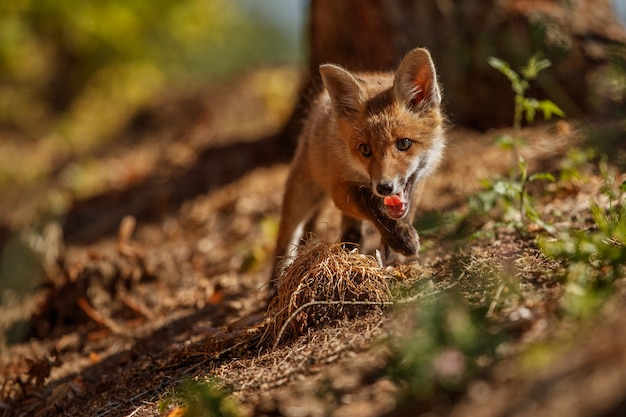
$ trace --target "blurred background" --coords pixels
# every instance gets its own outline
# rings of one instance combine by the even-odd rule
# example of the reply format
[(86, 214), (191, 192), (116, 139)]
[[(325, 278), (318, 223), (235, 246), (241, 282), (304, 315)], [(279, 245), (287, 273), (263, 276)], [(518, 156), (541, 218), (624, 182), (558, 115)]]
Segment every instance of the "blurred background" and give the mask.
[(612, 3), (616, 11), (618, 17), (623, 25), (626, 25), (626, 1), (624, 0), (612, 0)]
[(60, 0), (0, 1), (0, 306), (8, 308), (0, 320), (0, 330), (4, 331), (18, 313), (20, 295), (38, 288), (47, 276), (54, 275), (60, 247), (73, 235), (82, 242), (91, 241), (115, 232), (123, 215), (162, 215), (191, 194), (200, 193), (229, 178), (228, 168), (243, 164), (235, 159), (225, 162), (218, 172), (206, 175), (188, 174), (191, 191), (175, 199), (172, 194), (182, 187), (180, 177), (199, 164), (198, 157), (207, 149), (220, 146), (224, 141), (246, 142), (278, 130), (290, 115), (299, 84), (300, 71), (306, 56), (304, 29), (308, 2), (303, 0), (184, 0), (173, 2), (156, 2), (149, 0), (109, 0), (102, 2), (79, 2)]
[(34, 0), (21, 2), (4, 2), (0, 7), (0, 189), (36, 182), (58, 168), (58, 162), (70, 155), (80, 154), (114, 139), (137, 111), (168, 90), (191, 89), (232, 79), (234, 75), (262, 66), (300, 65), (305, 57), (302, 36), (306, 5), (304, 1), (288, 0), (271, 0), (260, 2), (249, 0), (185, 0), (173, 3), (138, 0), (79, 4), (67, 1)]

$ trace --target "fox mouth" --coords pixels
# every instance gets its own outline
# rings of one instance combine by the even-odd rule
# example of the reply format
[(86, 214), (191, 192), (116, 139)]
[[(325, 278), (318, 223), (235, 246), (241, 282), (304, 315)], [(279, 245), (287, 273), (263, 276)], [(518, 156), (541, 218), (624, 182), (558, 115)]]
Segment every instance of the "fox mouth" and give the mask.
[(389, 216), (394, 219), (401, 219), (406, 216), (410, 208), (416, 175), (414, 174), (409, 179), (401, 190), (396, 194), (384, 197), (383, 202)]

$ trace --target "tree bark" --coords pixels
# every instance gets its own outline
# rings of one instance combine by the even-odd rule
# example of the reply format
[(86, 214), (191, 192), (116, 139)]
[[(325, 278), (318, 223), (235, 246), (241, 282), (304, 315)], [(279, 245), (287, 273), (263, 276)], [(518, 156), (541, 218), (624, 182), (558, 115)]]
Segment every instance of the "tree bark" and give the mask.
[(445, 109), (451, 122), (455, 125), (484, 129), (513, 124), (513, 95), (508, 79), (487, 64), (488, 56), (496, 56), (510, 63), (515, 70), (521, 67), (538, 51), (554, 65), (542, 74), (528, 95), (540, 99), (549, 98), (561, 107), (569, 117), (580, 118), (586, 117), (613, 116), (625, 98), (623, 92), (608, 91), (611, 85), (602, 85), (609, 67), (616, 61), (624, 67), (626, 32), (616, 19), (609, 0), (311, 0), (309, 42), (310, 48), (309, 75), (288, 129), (293, 137), (299, 130), (299, 123), (306, 111), (311, 96), (320, 90), (321, 84), (317, 68), (323, 63), (332, 62), (356, 71), (393, 70), (405, 53), (415, 47), (426, 47), (431, 51), (443, 89)]

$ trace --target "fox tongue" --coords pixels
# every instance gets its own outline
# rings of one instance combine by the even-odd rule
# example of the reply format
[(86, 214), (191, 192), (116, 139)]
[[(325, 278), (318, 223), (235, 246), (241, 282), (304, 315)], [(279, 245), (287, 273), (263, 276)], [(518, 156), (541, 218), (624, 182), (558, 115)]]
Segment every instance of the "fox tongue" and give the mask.
[(403, 201), (399, 193), (395, 195), (385, 197), (383, 201), (386, 206), (389, 207), (395, 207), (403, 205)]
[(393, 218), (401, 218), (405, 214), (406, 208), (404, 197), (404, 192), (399, 193), (394, 195), (388, 196), (383, 199), (383, 203), (384, 203), (390, 216)]

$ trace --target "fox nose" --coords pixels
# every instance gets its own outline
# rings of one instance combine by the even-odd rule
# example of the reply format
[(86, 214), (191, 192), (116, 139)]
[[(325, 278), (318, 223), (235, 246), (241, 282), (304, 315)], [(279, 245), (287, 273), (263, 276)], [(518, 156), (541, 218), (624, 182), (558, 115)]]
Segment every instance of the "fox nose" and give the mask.
[(383, 196), (389, 195), (393, 192), (394, 188), (393, 184), (391, 183), (379, 183), (376, 187), (376, 191), (381, 195), (385, 195)]

